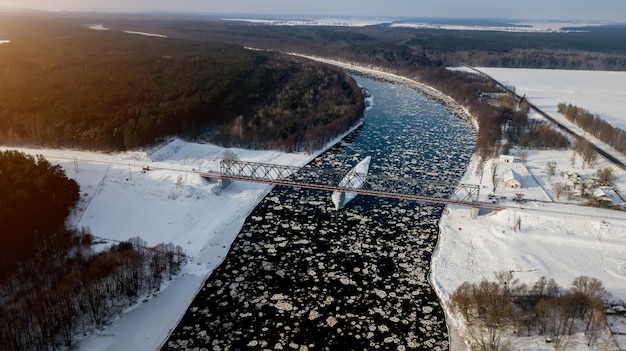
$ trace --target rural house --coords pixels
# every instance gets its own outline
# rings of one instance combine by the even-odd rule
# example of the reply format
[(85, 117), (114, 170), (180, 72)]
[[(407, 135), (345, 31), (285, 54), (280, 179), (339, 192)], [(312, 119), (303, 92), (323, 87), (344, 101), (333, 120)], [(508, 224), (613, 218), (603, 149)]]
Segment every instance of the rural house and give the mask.
[(521, 182), (519, 174), (512, 170), (508, 170), (503, 176), (503, 185), (508, 188), (517, 189), (521, 188)]

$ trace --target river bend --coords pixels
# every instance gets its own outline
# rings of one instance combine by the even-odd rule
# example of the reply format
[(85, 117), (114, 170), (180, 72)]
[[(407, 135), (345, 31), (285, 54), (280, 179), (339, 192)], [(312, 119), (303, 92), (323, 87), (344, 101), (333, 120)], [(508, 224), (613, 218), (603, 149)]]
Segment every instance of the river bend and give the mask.
[[(446, 350), (449, 346), (444, 314), (436, 295), (428, 282), (430, 259), (435, 248), (443, 206), (390, 199), (359, 196), (339, 212), (335, 212), (328, 192), (275, 187), (250, 214), (224, 261), (207, 279), (177, 327), (163, 346), (164, 350)], [(474, 137), (465, 122), (452, 115), (440, 104), (405, 86), (355, 76), (358, 82), (372, 93), (374, 104), (366, 113), (363, 126), (309, 164), (347, 171), (366, 156), (371, 156), (370, 173), (458, 182), (464, 172), (474, 147)]]

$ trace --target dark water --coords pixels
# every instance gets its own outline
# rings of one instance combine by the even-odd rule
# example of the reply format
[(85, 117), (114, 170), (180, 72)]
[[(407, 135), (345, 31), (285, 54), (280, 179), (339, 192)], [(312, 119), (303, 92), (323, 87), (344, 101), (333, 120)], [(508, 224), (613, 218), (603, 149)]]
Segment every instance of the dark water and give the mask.
[[(442, 309), (427, 280), (430, 258), (435, 247), (442, 206), (397, 200), (359, 196), (338, 213), (334, 211), (329, 192), (276, 187), (256, 208), (246, 221), (224, 262), (213, 272), (164, 346), (165, 350), (409, 350), (448, 350), (448, 336)], [(309, 166), (348, 170), (366, 156), (372, 155), (370, 173), (451, 181), (459, 181), (473, 150), (473, 136), (464, 122), (451, 115), (439, 104), (406, 87), (359, 77), (355, 78), (374, 95), (374, 107), (367, 112), (364, 125), (338, 145), (314, 160)]]

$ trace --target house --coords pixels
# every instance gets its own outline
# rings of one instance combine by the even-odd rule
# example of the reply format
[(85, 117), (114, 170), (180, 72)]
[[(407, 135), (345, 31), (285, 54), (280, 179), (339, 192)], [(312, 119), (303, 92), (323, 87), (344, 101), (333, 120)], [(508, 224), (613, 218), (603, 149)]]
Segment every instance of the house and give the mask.
[(519, 174), (512, 170), (508, 170), (503, 176), (502, 180), (505, 187), (515, 189), (520, 189), (521, 187), (521, 182)]
[(500, 155), (499, 158), (500, 163), (513, 163), (514, 161), (514, 156), (508, 155)]
[(593, 193), (593, 196), (599, 205), (606, 206), (608, 206), (612, 204), (612, 200), (610, 196), (601, 188), (596, 188)]

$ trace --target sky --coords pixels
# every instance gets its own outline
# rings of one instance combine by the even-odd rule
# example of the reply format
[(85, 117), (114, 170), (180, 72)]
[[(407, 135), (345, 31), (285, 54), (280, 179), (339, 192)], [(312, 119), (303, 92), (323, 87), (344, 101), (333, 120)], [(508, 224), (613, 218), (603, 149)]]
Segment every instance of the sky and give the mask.
[(112, 0), (0, 0), (0, 8), (9, 9), (29, 9), (120, 12), (153, 11), (211, 13), (288, 14), (369, 17), (437, 17), (482, 18), (546, 19), (557, 20), (599, 20), (615, 22), (626, 22), (626, 0), (536, 0), (514, 1), (490, 0), (357, 0), (323, 0), (307, 1), (285, 0)]

